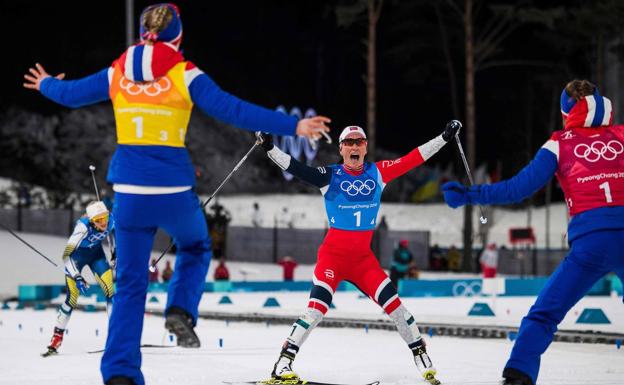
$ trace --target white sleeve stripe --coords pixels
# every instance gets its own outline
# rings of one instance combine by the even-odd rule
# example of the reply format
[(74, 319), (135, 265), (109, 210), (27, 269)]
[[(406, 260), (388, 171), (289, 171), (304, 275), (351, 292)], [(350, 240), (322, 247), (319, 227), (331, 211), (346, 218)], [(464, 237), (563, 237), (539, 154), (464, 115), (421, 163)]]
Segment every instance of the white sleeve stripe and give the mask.
[(609, 124), (611, 116), (612, 110), (612, 106), (611, 101), (607, 98), (603, 98), (604, 102), (604, 114), (603, 119), (601, 125), (605, 126)]
[(427, 160), (441, 149), (446, 143), (441, 135), (440, 135), (422, 145), (418, 147), (423, 160)]
[(142, 58), (142, 72), (144, 81), (149, 81), (154, 80), (151, 67), (153, 52), (153, 46), (147, 43), (144, 47)]
[(109, 67), (107, 75), (108, 75), (108, 80), (109, 86), (110, 88), (110, 84), (111, 85), (114, 72), (114, 68), (113, 67)]
[(78, 246), (87, 235), (88, 233), (88, 229), (82, 222), (78, 222), (78, 223), (74, 228), (73, 232), (69, 239), (67, 243), (71, 245), (75, 245)]
[(125, 66), (124, 76), (128, 79), (134, 79), (133, 72), (133, 60), (135, 47), (131, 46), (126, 53)]
[(271, 150), (267, 152), (268, 157), (275, 163), (283, 170), (285, 170), (289, 167), (291, 158), (289, 155), (283, 152), (275, 145)]
[(543, 148), (550, 151), (551, 152), (556, 156), (558, 162), (559, 158), (559, 142), (551, 139), (546, 142), (542, 147)]
[(184, 74), (184, 80), (187, 87), (187, 89), (195, 78), (203, 73), (198, 67), (189, 70), (186, 70)]

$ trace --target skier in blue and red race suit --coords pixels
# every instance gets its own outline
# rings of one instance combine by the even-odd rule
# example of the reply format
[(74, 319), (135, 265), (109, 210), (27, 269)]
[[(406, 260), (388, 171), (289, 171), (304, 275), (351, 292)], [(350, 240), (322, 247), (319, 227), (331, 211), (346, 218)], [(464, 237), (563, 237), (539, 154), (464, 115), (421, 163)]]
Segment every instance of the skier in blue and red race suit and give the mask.
[(454, 208), (467, 204), (500, 204), (520, 202), (542, 188), (555, 174), (563, 190), (571, 219), (568, 228), (568, 236), (571, 250), (549, 279), (526, 316), (522, 320), (518, 335), (503, 374), (506, 385), (536, 385), (540, 366), (540, 358), (552, 341), (558, 325), (569, 311), (591, 288), (602, 276), (613, 271), (624, 281), (624, 126), (612, 125), (612, 105), (609, 99), (600, 95), (596, 86), (586, 80), (574, 80), (567, 84), (561, 95), (561, 107), (564, 129), (554, 132), (529, 164), (511, 179), (490, 185), (478, 185), (467, 187), (455, 182), (449, 182), (442, 187), (446, 202)]
[(364, 162), (367, 151), (367, 138), (363, 129), (357, 126), (347, 126), (339, 136), (339, 149), (344, 163), (315, 168), (301, 163), (274, 146), (270, 137), (266, 137), (263, 146), (269, 158), (281, 168), (303, 181), (319, 188), (324, 198), (329, 230), (319, 249), (317, 262), (313, 275), (313, 285), (306, 311), (294, 323), (271, 374), (272, 378), (284, 381), (296, 381), (299, 377), (291, 368), (296, 355), (313, 328), (319, 324), (331, 305), (333, 296), (340, 282), (344, 280), (351, 282), (383, 308), (395, 324), (399, 333), (410, 349), (418, 369), (425, 380), (432, 384), (440, 384), (435, 377), (436, 371), (426, 351), (425, 344), (414, 318), (401, 302), (396, 289), (380, 265), (371, 248), (371, 242), (381, 202), (381, 196), (386, 184), (425, 162), (455, 136), (461, 127), (460, 122), (452, 121), (446, 127), (443, 133), (400, 158), (375, 162)]
[(197, 104), (206, 114), (250, 131), (268, 130), (277, 135), (301, 135), (315, 140), (330, 129), (325, 125), (330, 119), (320, 116), (301, 120), (251, 104), (221, 90), (213, 80), (192, 63), (185, 60), (180, 51), (182, 28), (179, 9), (173, 4), (164, 3), (147, 7), (140, 15), (140, 42), (131, 46), (110, 66), (90, 76), (75, 81), (62, 81), (63, 75), (51, 77), (39, 63), (25, 75), (25, 87), (37, 90), (50, 99), (65, 106), (75, 108), (108, 100), (112, 101), (115, 116), (118, 147), (111, 160), (107, 178), (114, 190), (117, 246), (117, 286), (101, 368), (105, 384), (143, 384), (140, 346), (148, 281), (147, 270), (156, 228), (162, 228), (174, 238), (177, 248), (175, 272), (169, 286), (164, 325), (177, 336), (178, 345), (185, 347), (199, 347), (200, 341), (193, 329), (197, 321), (199, 304), (211, 257), (211, 244), (200, 202), (194, 191), (195, 171), (184, 142), (193, 104)]

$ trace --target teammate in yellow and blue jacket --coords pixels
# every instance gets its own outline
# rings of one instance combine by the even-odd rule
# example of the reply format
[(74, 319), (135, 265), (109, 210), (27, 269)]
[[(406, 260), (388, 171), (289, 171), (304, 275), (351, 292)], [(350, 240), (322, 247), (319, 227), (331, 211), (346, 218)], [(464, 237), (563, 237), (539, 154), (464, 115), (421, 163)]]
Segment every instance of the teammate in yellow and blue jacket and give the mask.
[(50, 76), (39, 63), (25, 75), (24, 87), (37, 90), (55, 102), (74, 108), (107, 100), (112, 101), (115, 116), (118, 146), (111, 160), (107, 177), (115, 192), (115, 208), (117, 251), (117, 288), (101, 370), (104, 382), (108, 384), (144, 384), (141, 366), (140, 344), (148, 280), (147, 270), (156, 228), (162, 228), (174, 238), (177, 248), (175, 272), (169, 284), (165, 326), (178, 337), (178, 346), (199, 348), (200, 342), (193, 329), (197, 321), (198, 307), (211, 257), (211, 243), (200, 203), (193, 189), (195, 182), (194, 170), (185, 144), (186, 132), (192, 108), (195, 103), (208, 115), (250, 131), (268, 131), (277, 135), (298, 135), (316, 139), (330, 129), (325, 125), (330, 119), (320, 116), (300, 120), (244, 101), (220, 89), (215, 82), (192, 63), (185, 60), (179, 49), (182, 38), (182, 24), (179, 10), (174, 4), (164, 3), (148, 7), (140, 15), (141, 42), (131, 46), (109, 67), (80, 80), (62, 81), (64, 75)]

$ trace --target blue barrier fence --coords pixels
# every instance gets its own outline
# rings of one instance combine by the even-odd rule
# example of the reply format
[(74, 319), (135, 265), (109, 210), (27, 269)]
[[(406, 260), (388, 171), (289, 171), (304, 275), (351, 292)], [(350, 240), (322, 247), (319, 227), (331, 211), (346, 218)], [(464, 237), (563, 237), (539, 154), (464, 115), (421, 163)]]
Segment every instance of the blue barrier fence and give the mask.
[[(447, 280), (403, 280), (399, 282), (399, 295), (403, 297), (440, 297), (481, 296), (483, 283), (481, 279), (449, 279)], [(239, 282), (223, 281), (225, 282), (206, 282), (204, 292), (275, 292), (279, 291), (294, 292), (308, 292), (312, 287), (312, 281), (294, 281), (290, 282), (278, 281), (261, 281)], [(505, 290), (503, 296), (536, 296), (547, 281), (547, 277), (539, 277), (535, 278), (504, 278)], [(18, 291), (20, 301), (35, 301), (50, 300), (62, 294), (65, 289), (64, 285), (20, 285)], [(622, 284), (618, 278), (613, 276), (607, 276), (596, 283), (589, 292), (589, 296), (601, 296), (608, 295), (613, 291), (623, 295)], [(86, 296), (96, 295), (99, 301), (105, 301), (105, 297), (98, 285), (91, 285)], [(152, 283), (149, 287), (149, 292), (167, 292), (168, 283)], [(342, 282), (336, 291), (358, 291), (357, 287), (347, 282)]]

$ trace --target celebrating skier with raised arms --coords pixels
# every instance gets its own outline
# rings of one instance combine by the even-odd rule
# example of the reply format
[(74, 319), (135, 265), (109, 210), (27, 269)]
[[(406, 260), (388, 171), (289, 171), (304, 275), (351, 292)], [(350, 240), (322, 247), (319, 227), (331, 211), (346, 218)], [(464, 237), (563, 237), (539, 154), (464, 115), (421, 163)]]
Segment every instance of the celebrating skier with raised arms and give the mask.
[[(586, 80), (573, 80), (567, 84), (562, 92), (560, 102), (564, 128), (555, 132), (537, 153), (534, 159), (513, 178), (495, 184), (467, 187), (455, 182), (446, 183), (443, 187), (446, 203), (454, 208), (467, 204), (499, 204), (520, 202), (542, 188), (555, 174), (563, 190), (571, 219), (568, 228), (568, 241), (572, 249), (551, 276), (527, 314), (523, 319), (510, 357), (503, 372), (504, 385), (534, 385), (538, 377), (541, 357), (552, 341), (558, 325), (564, 318), (567, 312), (588, 292), (595, 283), (607, 273), (614, 272), (624, 281), (624, 126), (612, 125), (612, 105), (609, 99), (600, 95), (596, 86)], [(586, 383), (592, 383), (591, 374), (588, 373)]]
[(183, 56), (180, 48), (183, 34), (180, 12), (176, 4), (164, 3), (147, 7), (140, 15), (140, 42), (131, 46), (110, 66), (80, 80), (62, 81), (63, 76), (51, 77), (39, 63), (25, 75), (24, 87), (36, 90), (57, 103), (74, 108), (107, 100), (112, 100), (115, 117), (118, 146), (110, 162), (107, 178), (114, 190), (117, 246), (117, 290), (101, 367), (103, 380), (108, 385), (143, 385), (145, 380), (141, 371), (141, 356), (140, 347), (148, 282), (147, 271), (156, 230), (161, 228), (174, 238), (177, 249), (175, 271), (168, 287), (165, 327), (177, 336), (178, 346), (194, 348), (201, 346), (194, 329), (197, 321), (199, 305), (212, 253), (205, 217), (195, 190), (195, 172), (185, 142), (192, 109), (196, 103), (206, 114), (250, 131), (269, 130), (276, 135), (298, 135), (317, 140), (323, 131), (329, 131), (327, 118), (320, 116), (302, 120), (246, 102), (224, 91), (207, 75)]
[(263, 146), (269, 158), (281, 168), (303, 181), (318, 187), (324, 197), (329, 230), (318, 252), (318, 259), (313, 275), (313, 285), (306, 311), (294, 323), (271, 374), (274, 379), (297, 381), (299, 376), (291, 368), (296, 355), (313, 328), (317, 326), (329, 308), (335, 291), (339, 283), (344, 280), (351, 282), (380, 305), (396, 325), (399, 333), (412, 351), (416, 365), (424, 379), (432, 384), (437, 384), (436, 371), (426, 351), (424, 341), (413, 317), (401, 302), (396, 289), (374, 255), (370, 246), (381, 201), (382, 192), (387, 183), (420, 165), (432, 156), (456, 135), (461, 126), (458, 121), (448, 123), (443, 133), (398, 159), (374, 162), (365, 162), (368, 141), (365, 132), (359, 126), (348, 126), (341, 133), (339, 139), (339, 149), (344, 163), (315, 168), (300, 163), (274, 146), (270, 136), (264, 139)]

